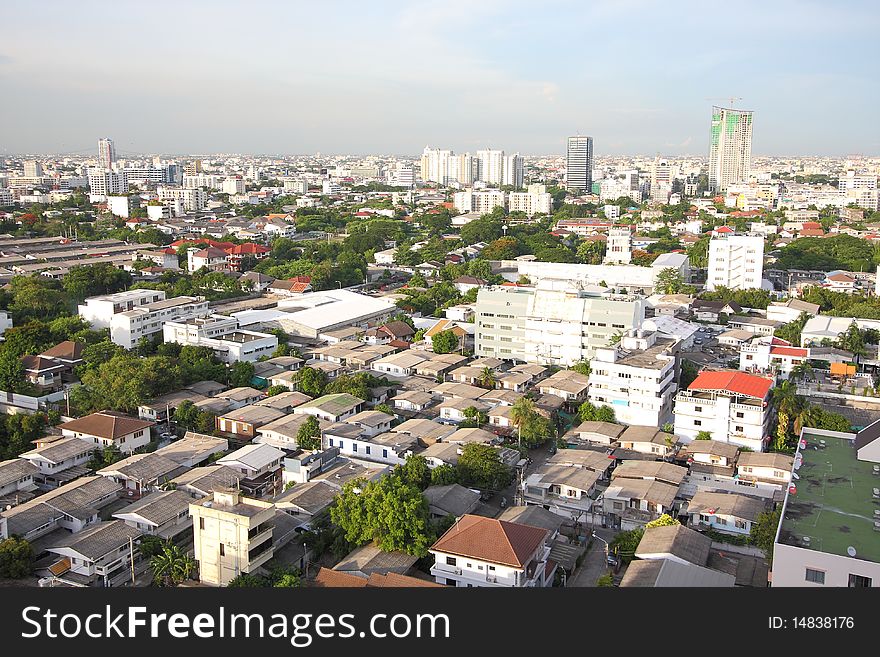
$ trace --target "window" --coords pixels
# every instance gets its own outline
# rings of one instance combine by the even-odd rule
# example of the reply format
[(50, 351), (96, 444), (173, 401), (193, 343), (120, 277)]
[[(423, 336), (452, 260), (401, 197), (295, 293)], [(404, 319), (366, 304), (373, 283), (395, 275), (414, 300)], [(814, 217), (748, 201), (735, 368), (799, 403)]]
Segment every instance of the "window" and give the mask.
[(743, 418), (745, 413), (739, 412), (736, 413), (736, 418), (739, 419)]
[(219, 546), (219, 552), (221, 557), (224, 556), (225, 556), (225, 548), (224, 544), (221, 543)]
[(694, 426), (701, 426), (701, 420), (694, 420)]
[(736, 426), (735, 429), (735, 431), (741, 433), (744, 431), (743, 426)]
[(489, 571), (494, 571), (496, 570), (495, 566), (489, 565), (488, 568)]
[(365, 452), (368, 456), (371, 452), (371, 448), (368, 444), (365, 448)]
[(806, 568), (805, 575), (805, 581), (821, 584), (825, 584), (825, 573), (826, 572), (809, 568)]
[(860, 588), (864, 587), (867, 588), (872, 586), (872, 578), (853, 574), (849, 574), (848, 587), (853, 587)]
[(199, 526), (200, 530), (205, 530), (205, 520), (204, 518), (200, 518), (199, 521)]
[(457, 562), (456, 558), (447, 556), (446, 559), (446, 564), (452, 566), (456, 566)]

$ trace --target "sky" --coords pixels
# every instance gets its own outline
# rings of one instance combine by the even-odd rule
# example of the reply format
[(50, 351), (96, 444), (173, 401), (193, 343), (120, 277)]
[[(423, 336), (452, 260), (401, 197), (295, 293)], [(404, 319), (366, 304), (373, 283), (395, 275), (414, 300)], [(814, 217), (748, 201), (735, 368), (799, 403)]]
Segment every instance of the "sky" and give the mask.
[(772, 0), (731, 2), (675, 0), (558, 0), (308, 1), (106, 1), (4, 0), (0, 32), (0, 153), (92, 153), (100, 136), (113, 137), (120, 156), (136, 153), (359, 154), (419, 154), (426, 145), (463, 152), (491, 147), (526, 154), (562, 154), (568, 134), (592, 135), (595, 155), (706, 155), (713, 103), (753, 110), (753, 155), (880, 155), (880, 85), (878, 81), (880, 5), (876, 0)]

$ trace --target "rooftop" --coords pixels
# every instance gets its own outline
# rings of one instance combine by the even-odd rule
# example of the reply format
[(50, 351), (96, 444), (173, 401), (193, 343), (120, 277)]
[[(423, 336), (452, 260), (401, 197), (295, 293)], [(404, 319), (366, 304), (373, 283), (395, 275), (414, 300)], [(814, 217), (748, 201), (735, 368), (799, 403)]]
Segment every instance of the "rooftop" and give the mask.
[[(820, 435), (806, 428), (802, 436), (807, 446), (798, 450), (802, 463), (796, 472), (799, 478), (795, 482), (796, 492), (787, 496), (777, 542), (847, 557), (849, 548), (854, 548), (857, 558), (880, 563), (880, 541), (874, 530), (874, 510), (878, 508), (877, 501), (872, 497), (874, 489), (880, 487), (880, 479), (874, 476), (872, 462), (857, 460), (853, 440), (840, 437)], [(809, 537), (809, 547), (804, 543), (804, 537)]]

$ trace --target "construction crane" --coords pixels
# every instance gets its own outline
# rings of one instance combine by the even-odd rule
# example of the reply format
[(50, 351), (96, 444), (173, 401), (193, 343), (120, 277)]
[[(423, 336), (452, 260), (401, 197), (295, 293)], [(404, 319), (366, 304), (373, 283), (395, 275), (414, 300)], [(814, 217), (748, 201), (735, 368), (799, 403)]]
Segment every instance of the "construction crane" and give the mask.
[(728, 97), (726, 98), (707, 98), (704, 100), (711, 101), (717, 101), (724, 100), (728, 101), (729, 106), (733, 106), (736, 101), (744, 100), (740, 97)]

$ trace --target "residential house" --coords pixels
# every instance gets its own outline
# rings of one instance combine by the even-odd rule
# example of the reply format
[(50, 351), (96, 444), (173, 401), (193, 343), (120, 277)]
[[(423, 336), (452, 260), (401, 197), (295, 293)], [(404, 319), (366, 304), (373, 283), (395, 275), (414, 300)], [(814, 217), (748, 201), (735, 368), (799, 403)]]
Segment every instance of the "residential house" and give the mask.
[(47, 546), (47, 551), (60, 557), (49, 569), (55, 579), (77, 586), (119, 586), (130, 581), (132, 552), (131, 545), (141, 537), (142, 532), (120, 520), (114, 520), (106, 522), (97, 522), (90, 527)]
[[(288, 451), (299, 449), (298, 436), (300, 430), (312, 416), (304, 414), (287, 414), (257, 428), (257, 436), (253, 442), (268, 444), (283, 450)], [(331, 422), (319, 418), (315, 418), (321, 431), (331, 426)]]
[(0, 508), (5, 508), (16, 505), (33, 497), (33, 492), (37, 490), (34, 478), (39, 472), (38, 467), (26, 459), (16, 458), (0, 462)]
[(97, 471), (98, 475), (109, 478), (123, 486), (128, 497), (139, 497), (157, 489), (183, 472), (188, 468), (157, 452), (142, 454), (135, 454), (102, 469)]
[(563, 437), (568, 442), (585, 442), (594, 444), (607, 445), (617, 442), (626, 428), (625, 426), (618, 424), (596, 421), (586, 421), (568, 431)]
[(457, 484), (440, 486), (430, 486), (422, 492), (428, 502), (430, 514), (434, 518), (444, 518), (451, 515), (457, 518), (473, 512), (480, 500), (480, 493)]
[(223, 433), (237, 438), (250, 440), (256, 437), (258, 428), (273, 421), (285, 416), (287, 412), (271, 407), (254, 404), (230, 412), (216, 418), (217, 430)]
[(171, 490), (169, 491), (154, 491), (133, 504), (123, 508), (113, 514), (113, 517), (124, 522), (129, 526), (147, 535), (156, 536), (165, 540), (173, 540), (191, 527), (192, 522), (189, 512), (189, 505), (192, 500), (191, 495), (185, 490)]
[(101, 411), (83, 417), (60, 424), (59, 427), (65, 437), (74, 437), (91, 442), (99, 448), (114, 447), (124, 454), (131, 454), (136, 450), (149, 444), (151, 437), (150, 429), (156, 424), (152, 422), (130, 417), (124, 414), (111, 411)]
[(87, 465), (91, 458), (96, 448), (92, 442), (74, 437), (61, 438), (52, 440), (46, 439), (38, 440), (35, 448), (19, 455), (19, 458), (31, 463), (37, 470), (33, 477), (35, 483), (43, 489), (51, 489), (71, 481), (89, 472)]
[(556, 396), (562, 399), (569, 405), (578, 405), (586, 400), (589, 383), (588, 377), (571, 370), (561, 370), (539, 383), (538, 389), (541, 394), (547, 394)]
[(311, 415), (329, 422), (340, 422), (364, 410), (365, 401), (347, 393), (337, 393), (323, 396), (294, 408), (294, 413)]
[(698, 491), (688, 503), (687, 510), (690, 525), (698, 528), (703, 527), (729, 534), (748, 536), (754, 523), (758, 521), (758, 516), (768, 509), (766, 501), (750, 496), (731, 493), (723, 493), (703, 491)]
[(239, 482), (240, 488), (255, 496), (260, 496), (269, 491), (280, 487), (282, 463), (285, 454), (282, 450), (267, 444), (254, 443), (245, 446), (217, 460), (217, 464), (227, 466), (241, 474), (242, 478)]
[(608, 526), (624, 530), (629, 530), (641, 527), (664, 514), (676, 515), (672, 507), (678, 494), (679, 487), (651, 479), (614, 477), (608, 487), (601, 495), (602, 504)]
[(550, 532), (542, 528), (472, 515), (464, 515), (436, 541), (430, 550), (436, 560), (430, 571), (439, 584), (462, 587), (544, 587), (552, 585), (557, 563), (549, 559), (550, 548), (546, 543)]
[(628, 426), (620, 436), (618, 440), (620, 447), (640, 453), (653, 455), (660, 459), (672, 455), (676, 441), (676, 436), (664, 432), (654, 427), (634, 426)]

